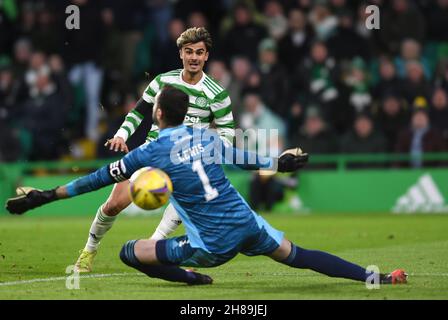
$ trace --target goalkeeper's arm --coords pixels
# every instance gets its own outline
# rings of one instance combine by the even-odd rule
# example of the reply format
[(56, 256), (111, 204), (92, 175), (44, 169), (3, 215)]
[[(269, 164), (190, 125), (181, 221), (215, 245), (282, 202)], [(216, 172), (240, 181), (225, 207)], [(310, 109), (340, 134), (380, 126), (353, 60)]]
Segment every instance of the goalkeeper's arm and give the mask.
[(131, 152), (122, 159), (105, 166), (90, 174), (77, 179), (69, 183), (64, 186), (55, 188), (50, 190), (40, 190), (34, 189), (14, 198), (7, 199), (6, 208), (11, 214), (21, 214), (27, 211), (58, 200), (72, 197), (97, 190), (106, 186), (129, 179), (134, 172), (142, 166), (139, 160), (143, 158), (138, 154), (143, 151), (139, 148)]
[(303, 153), (300, 148), (289, 149), (285, 151), (277, 158), (265, 157), (261, 156), (256, 153), (232, 147), (222, 142), (219, 144), (222, 154), (223, 164), (231, 164), (245, 170), (256, 170), (260, 169), (264, 174), (279, 172), (293, 172), (298, 170), (305, 166), (309, 157), (307, 153)]

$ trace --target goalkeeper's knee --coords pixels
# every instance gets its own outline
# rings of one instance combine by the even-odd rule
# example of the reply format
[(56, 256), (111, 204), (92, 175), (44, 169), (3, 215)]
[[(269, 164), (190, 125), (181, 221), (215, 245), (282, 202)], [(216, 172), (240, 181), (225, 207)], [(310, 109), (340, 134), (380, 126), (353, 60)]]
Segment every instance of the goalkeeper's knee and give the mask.
[(119, 255), (122, 262), (129, 266), (134, 267), (139, 264), (140, 264), (138, 260), (135, 255), (134, 247), (137, 240), (130, 240), (123, 245)]

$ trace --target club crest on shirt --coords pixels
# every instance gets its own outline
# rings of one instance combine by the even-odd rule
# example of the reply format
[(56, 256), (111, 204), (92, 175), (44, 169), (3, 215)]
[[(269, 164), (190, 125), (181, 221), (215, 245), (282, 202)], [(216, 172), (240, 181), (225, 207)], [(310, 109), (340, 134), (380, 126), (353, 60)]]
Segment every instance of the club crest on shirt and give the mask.
[(203, 97), (197, 97), (195, 101), (195, 104), (198, 105), (198, 106), (203, 108), (207, 106), (207, 99)]

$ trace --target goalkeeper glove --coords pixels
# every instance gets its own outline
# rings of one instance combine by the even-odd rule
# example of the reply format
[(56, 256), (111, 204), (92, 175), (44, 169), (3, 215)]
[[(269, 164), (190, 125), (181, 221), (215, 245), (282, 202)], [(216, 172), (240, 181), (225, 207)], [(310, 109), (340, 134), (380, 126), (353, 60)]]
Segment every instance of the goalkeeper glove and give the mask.
[(278, 169), (277, 167), (278, 172), (293, 172), (298, 170), (305, 166), (308, 161), (309, 157), (307, 153), (302, 153), (302, 151), (299, 147), (294, 149), (287, 150), (281, 154), (278, 160)]
[(18, 196), (13, 198), (8, 199), (6, 205), (6, 209), (12, 214), (22, 214), (27, 211), (43, 205), (50, 202), (57, 200), (56, 190), (57, 188), (50, 190), (45, 190), (43, 191), (35, 189), (30, 188), (23, 192), (24, 187), (18, 192)]

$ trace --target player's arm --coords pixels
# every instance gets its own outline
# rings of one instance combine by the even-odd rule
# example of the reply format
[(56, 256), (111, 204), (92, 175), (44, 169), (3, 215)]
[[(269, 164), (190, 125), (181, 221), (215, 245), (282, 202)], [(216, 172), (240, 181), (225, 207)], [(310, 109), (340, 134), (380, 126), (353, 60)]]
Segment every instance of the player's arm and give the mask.
[(303, 153), (300, 148), (290, 149), (283, 152), (278, 158), (266, 157), (261, 156), (256, 153), (231, 147), (223, 143), (218, 145), (222, 152), (223, 163), (234, 165), (245, 170), (259, 170), (268, 171), (273, 173), (277, 172), (293, 172), (298, 170), (305, 166), (309, 157), (307, 153)]
[[(133, 109), (127, 114), (124, 121), (121, 125), (119, 129), (112, 139), (107, 140), (105, 146), (112, 150), (116, 151), (129, 152), (126, 142), (131, 135), (135, 132), (145, 117), (145, 115), (152, 115), (153, 103), (149, 103), (142, 98), (140, 98)], [(152, 124), (152, 116), (148, 117)]]
[[(13, 198), (7, 199), (6, 208), (11, 214), (21, 214), (27, 211), (58, 200), (72, 197), (97, 190), (106, 186), (123, 181), (131, 177), (134, 172), (143, 166), (143, 159), (149, 159), (151, 158), (143, 155), (147, 146), (142, 146), (129, 153), (122, 159), (105, 166), (90, 174), (72, 181), (66, 185), (49, 190), (40, 190), (34, 189), (23, 195)], [(150, 160), (145, 162), (149, 165)]]
[(135, 106), (126, 116), (124, 121), (112, 139), (108, 140), (105, 145), (107, 147), (111, 150), (129, 152), (126, 143), (129, 137), (133, 135), (144, 119), (149, 119), (151, 125), (152, 121), (152, 112), (155, 101), (155, 97), (161, 86), (160, 81), (160, 76), (158, 76), (152, 80), (145, 90), (142, 96), (138, 101)]
[(233, 117), (231, 102), (230, 98), (227, 92), (225, 90), (220, 93), (214, 98), (210, 108), (214, 116), (214, 119), (217, 131), (219, 135), (224, 142), (229, 145), (233, 145), (233, 141), (235, 136), (235, 123)]

